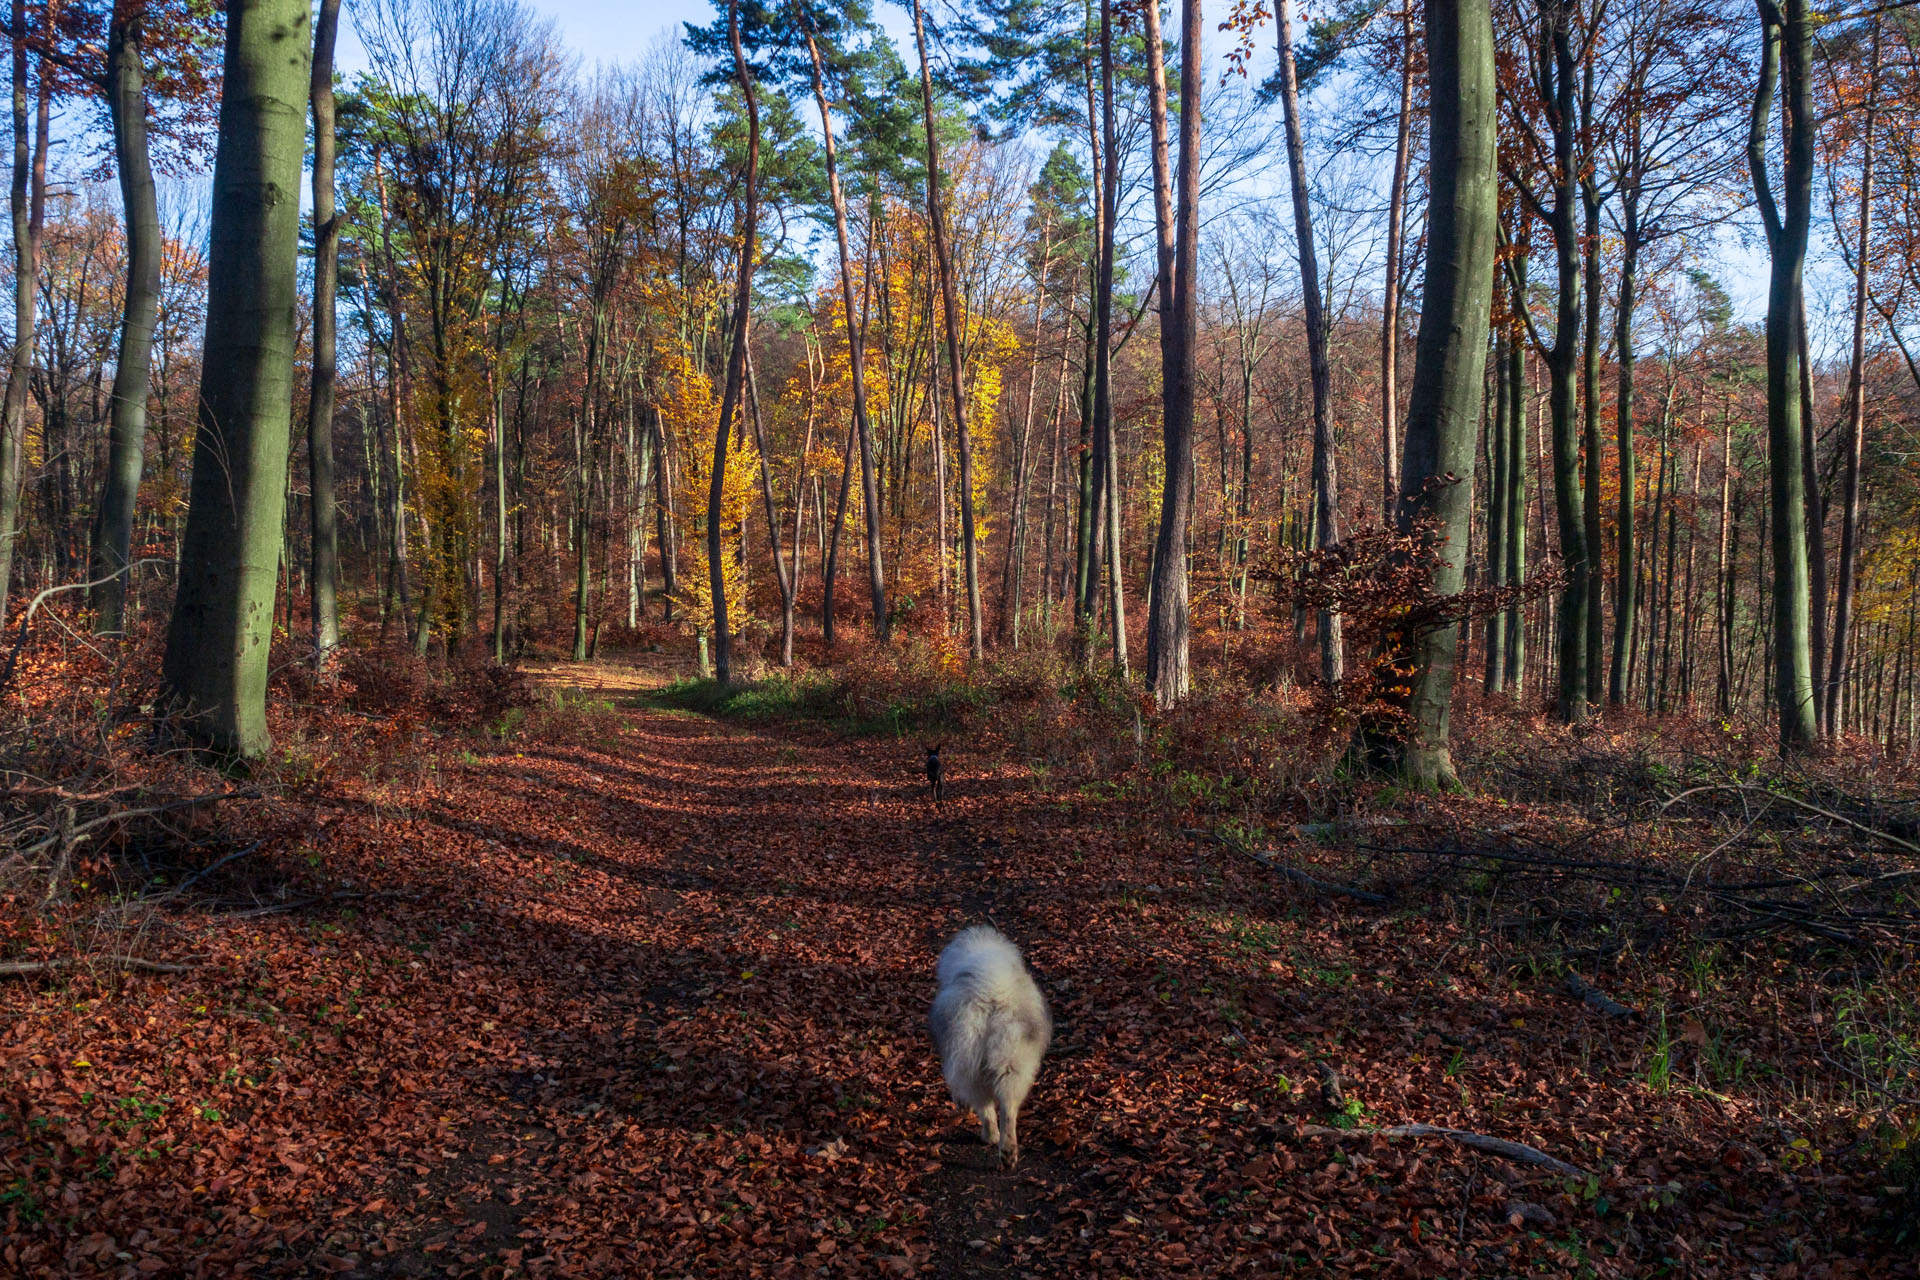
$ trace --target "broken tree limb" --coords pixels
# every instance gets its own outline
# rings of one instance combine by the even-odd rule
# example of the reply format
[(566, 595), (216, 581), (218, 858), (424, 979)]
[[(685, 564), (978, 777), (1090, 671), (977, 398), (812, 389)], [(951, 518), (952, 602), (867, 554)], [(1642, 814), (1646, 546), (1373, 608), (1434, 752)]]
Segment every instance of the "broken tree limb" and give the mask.
[(34, 598), (19, 619), (17, 635), (4, 664), (0, 669), (0, 692), (6, 691), (13, 683), (22, 652), (27, 642), (33, 617), (43, 603), (54, 596), (70, 591), (91, 590), (135, 569), (150, 564), (171, 563), (167, 558), (151, 557), (127, 563), (104, 577), (88, 582), (64, 584), (44, 589)]
[(367, 892), (351, 892), (323, 894), (299, 899), (288, 902), (219, 912), (216, 918), (223, 921), (249, 919), (303, 910), (309, 907), (368, 900), (388, 899), (415, 902), (420, 901), (420, 895), (397, 891)]
[(182, 880), (170, 896), (174, 896), (184, 892), (194, 884), (228, 864), (261, 848), (264, 841), (256, 840), (238, 850), (228, 854)]
[(1193, 828), (1182, 828), (1183, 833), (1192, 838), (1202, 839), (1239, 851), (1268, 869), (1292, 881), (1321, 894), (1346, 897), (1362, 902), (1379, 905), (1390, 905), (1393, 899), (1387, 895), (1320, 879), (1286, 864), (1269, 854), (1253, 849), (1215, 833)]
[(1349, 886), (1321, 880), (1297, 869), (1287, 866), (1253, 849), (1242, 849), (1244, 853), (1260, 864), (1290, 880), (1323, 894), (1346, 897), (1362, 902), (1380, 905), (1390, 904), (1392, 899), (1386, 895)]
[(197, 965), (150, 961), (135, 957), (115, 955), (35, 961), (0, 962), (0, 977), (29, 976), (79, 966), (89, 967), (100, 966), (167, 974), (190, 973)]
[(1316, 1125), (1303, 1125), (1301, 1131), (1304, 1136), (1337, 1139), (1361, 1137), (1439, 1137), (1500, 1157), (1546, 1169), (1562, 1176), (1586, 1178), (1590, 1176), (1588, 1172), (1526, 1144), (1473, 1132), (1419, 1123), (1392, 1126), (1339, 1129)]
[(1694, 795), (1709, 792), (1732, 792), (1785, 802), (1805, 812), (1834, 821), (1861, 833), (1916, 854), (1920, 854), (1920, 845), (1842, 815), (1789, 794), (1747, 784), (1731, 783), (1717, 783), (1697, 786), (1681, 791), (1670, 798), (1659, 808), (1662, 814), (1674, 805)]
[(1613, 999), (1604, 992), (1586, 981), (1577, 973), (1569, 972), (1566, 984), (1568, 991), (1589, 1006), (1610, 1017), (1636, 1019), (1640, 1016), (1638, 1011)]
[(257, 798), (262, 794), (257, 789), (205, 794), (171, 803), (134, 809), (115, 810), (81, 823), (71, 824), (72, 806), (63, 807), (66, 818), (60, 826), (34, 844), (20, 847), (7, 856), (5, 863), (30, 860), (51, 849), (67, 849), (85, 839), (96, 829), (140, 818), (151, 817), (214, 804), (225, 800)]

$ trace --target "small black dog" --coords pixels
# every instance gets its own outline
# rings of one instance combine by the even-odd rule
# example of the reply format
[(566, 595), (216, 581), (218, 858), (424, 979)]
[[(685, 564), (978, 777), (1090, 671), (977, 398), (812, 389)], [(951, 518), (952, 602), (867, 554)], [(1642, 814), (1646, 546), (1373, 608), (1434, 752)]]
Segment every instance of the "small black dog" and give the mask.
[(937, 807), (943, 802), (944, 780), (941, 752), (944, 746), (944, 742), (924, 747), (926, 754), (925, 769), (930, 788), (931, 795)]

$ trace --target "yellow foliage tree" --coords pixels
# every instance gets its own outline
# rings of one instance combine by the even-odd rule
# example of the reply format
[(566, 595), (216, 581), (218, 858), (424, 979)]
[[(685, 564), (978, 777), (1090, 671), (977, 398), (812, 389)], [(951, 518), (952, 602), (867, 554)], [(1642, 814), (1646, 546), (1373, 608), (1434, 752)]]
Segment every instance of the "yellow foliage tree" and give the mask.
[[(706, 557), (707, 497), (713, 471), (713, 426), (718, 414), (718, 402), (711, 380), (682, 357), (675, 357), (661, 383), (663, 420), (676, 442), (681, 464), (676, 480), (675, 521), (683, 553), (689, 557), (674, 598), (696, 628), (702, 675), (707, 674), (708, 644), (714, 617), (710, 571)], [(737, 634), (751, 625), (747, 611), (746, 571), (741, 547), (743, 526), (755, 494), (759, 459), (749, 434), (736, 435), (724, 463), (721, 541), (726, 550), (722, 570), (729, 616)]]

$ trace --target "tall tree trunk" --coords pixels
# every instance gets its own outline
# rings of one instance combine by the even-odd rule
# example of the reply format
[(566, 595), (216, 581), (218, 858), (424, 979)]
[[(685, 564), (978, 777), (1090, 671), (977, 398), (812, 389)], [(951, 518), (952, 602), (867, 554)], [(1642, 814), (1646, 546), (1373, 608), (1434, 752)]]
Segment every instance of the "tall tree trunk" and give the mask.
[(1149, 606), (1147, 667), (1149, 686), (1162, 710), (1180, 703), (1190, 691), (1190, 618), (1187, 546), (1192, 518), (1194, 428), (1196, 393), (1195, 345), (1197, 294), (1190, 288), (1197, 258), (1201, 70), (1201, 0), (1183, 0), (1181, 130), (1177, 210), (1174, 202), (1172, 165), (1167, 142), (1167, 97), (1158, 0), (1149, 0), (1147, 32), (1158, 264), (1161, 281), (1161, 319), (1164, 475)]
[[(1100, 376), (1106, 364), (1111, 316), (1111, 273), (1106, 250), (1112, 202), (1108, 198), (1107, 168), (1112, 158), (1103, 142), (1102, 111), (1097, 107), (1093, 65), (1087, 45), (1094, 37), (1092, 0), (1084, 0), (1086, 33), (1083, 39), (1083, 65), (1090, 153), (1095, 180), (1092, 187), (1093, 225), (1090, 280), (1092, 295), (1086, 322), (1083, 360), (1077, 483), (1073, 648), (1075, 661), (1083, 667), (1091, 667), (1093, 618), (1100, 564), (1095, 553), (1099, 527), (1099, 503), (1104, 490), (1097, 456)], [(1101, 10), (1100, 36), (1103, 83), (1110, 88), (1111, 61), (1106, 19), (1110, 3)]]
[(1558, 717), (1568, 724), (1585, 720), (1588, 710), (1588, 663), (1594, 659), (1588, 647), (1589, 576), (1594, 548), (1589, 545), (1584, 517), (1587, 502), (1581, 471), (1581, 439), (1576, 421), (1575, 366), (1580, 354), (1581, 304), (1581, 241), (1575, 217), (1579, 175), (1575, 145), (1575, 59), (1566, 0), (1550, 0), (1541, 7), (1543, 25), (1536, 69), (1553, 130), (1555, 195), (1549, 223), (1555, 246), (1558, 300), (1554, 341), (1548, 353), (1555, 501), (1562, 561), (1566, 575), (1558, 617)]
[(123, 631), (130, 573), (132, 535), (144, 462), (145, 427), (153, 341), (160, 287), (161, 238), (155, 186), (149, 154), (143, 52), (143, 12), (116, 7), (109, 24), (106, 84), (124, 212), (127, 264), (120, 337), (113, 386), (107, 470), (89, 578), (99, 583), (94, 594), (96, 632), (104, 635)]
[(1056, 538), (1056, 505), (1065, 411), (1065, 380), (1068, 363), (1066, 338), (1063, 332), (1059, 378), (1054, 399), (1047, 490), (1043, 517), (1041, 606), (1043, 635), (1049, 646), (1054, 639), (1053, 609), (1060, 580), (1064, 575), (1058, 562)]
[[(1817, 436), (1812, 379), (1812, 363), (1803, 296), (1801, 301), (1796, 340), (1798, 349), (1802, 484), (1805, 502), (1809, 581), (1809, 661), (1816, 686), (1823, 682), (1826, 670), (1827, 620), (1826, 498), (1820, 487), (1817, 462)], [(1817, 689), (1812, 704), (1817, 733), (1831, 732), (1825, 718), (1825, 700)]]
[(1125, 578), (1122, 561), (1123, 499), (1117, 438), (1112, 421), (1111, 398), (1110, 392), (1105, 422), (1108, 441), (1105, 472), (1106, 488), (1105, 505), (1108, 612), (1112, 630), (1111, 646), (1113, 671), (1124, 680), (1130, 676), (1124, 590)]
[(679, 593), (677, 516), (673, 495), (672, 459), (661, 410), (655, 406), (653, 429), (656, 462), (655, 469), (656, 486), (655, 495), (656, 541), (661, 548), (663, 620), (670, 625), (674, 622), (676, 602)]
[(1400, 487), (1400, 449), (1398, 439), (1398, 356), (1400, 337), (1402, 246), (1409, 167), (1414, 95), (1413, 40), (1413, 0), (1405, 0), (1401, 12), (1400, 91), (1393, 172), (1389, 191), (1387, 235), (1380, 354), (1382, 410), (1383, 518), (1390, 516), (1397, 504)]
[[(951, 541), (948, 520), (949, 479), (947, 469), (947, 445), (943, 407), (940, 396), (940, 359), (937, 354), (927, 362), (927, 403), (931, 412), (931, 448), (934, 476), (936, 524), (935, 549), (936, 590), (940, 632), (943, 637), (950, 636), (952, 624), (951, 593)], [(927, 334), (935, 334), (937, 322), (932, 315), (932, 298), (928, 297)], [(900, 473), (910, 473), (910, 464), (899, 468)]]
[(1035, 293), (1028, 384), (1020, 430), (1010, 450), (1013, 461), (1008, 530), (1003, 557), (1000, 642), (1018, 649), (1021, 578), (1024, 574), (1027, 493), (1030, 486), (1030, 444), (1036, 399), (1041, 342), (1041, 327), (1051, 256), (1051, 214), (1043, 218), (1041, 265)]
[(741, 42), (738, 0), (729, 0), (729, 32), (736, 76), (747, 111), (748, 141), (740, 226), (740, 251), (734, 302), (733, 334), (710, 471), (706, 532), (715, 679), (723, 686), (731, 682), (731, 643), (722, 538), (725, 475), (729, 457), (732, 420), (742, 398), (748, 344), (757, 235), (760, 126), (755, 80), (749, 69)]
[[(1766, 322), (1769, 486), (1773, 569), (1772, 596), (1773, 689), (1783, 752), (1811, 746), (1817, 738), (1809, 632), (1810, 590), (1801, 427), (1799, 331), (1802, 317), (1802, 276), (1810, 225), (1815, 122), (1811, 102), (1811, 24), (1805, 0), (1757, 0), (1762, 22), (1762, 64), (1750, 119), (1749, 166), (1772, 257)], [(1785, 89), (1783, 210), (1773, 193), (1766, 165), (1766, 132), (1784, 65)]]
[[(1669, 685), (1673, 652), (1674, 606), (1677, 571), (1679, 459), (1677, 452), (1665, 460), (1671, 491), (1667, 508), (1667, 542), (1663, 580), (1662, 618), (1664, 629), (1659, 666), (1657, 709), (1664, 715), (1671, 707)], [(1652, 532), (1657, 546), (1659, 532), (1657, 523)], [(1650, 662), (1648, 675), (1650, 682), (1654, 671)]]
[[(1312, 452), (1316, 545), (1323, 550), (1337, 545), (1341, 538), (1336, 463), (1332, 433), (1331, 376), (1327, 350), (1327, 332), (1311, 216), (1292, 33), (1291, 0), (1278, 0), (1277, 19), (1279, 58), (1291, 194), (1302, 287), (1310, 371), (1313, 421)], [(1323, 609), (1318, 618), (1322, 678), (1331, 686), (1343, 677), (1343, 652), (1340, 614)]]
[(1847, 665), (1859, 547), (1860, 483), (1865, 417), (1864, 386), (1866, 319), (1869, 297), (1869, 256), (1875, 173), (1873, 137), (1878, 111), (1881, 74), (1881, 21), (1876, 15), (1872, 32), (1869, 80), (1862, 122), (1862, 153), (1855, 254), (1855, 285), (1851, 354), (1847, 395), (1848, 431), (1845, 447), (1842, 524), (1832, 641), (1826, 689), (1826, 723), (1837, 734), (1845, 709), (1842, 687)]
[(767, 438), (763, 424), (754, 367), (749, 351), (746, 370), (747, 393), (754, 438), (760, 461), (758, 470), (766, 516), (768, 537), (782, 603), (782, 667), (790, 668), (793, 663), (793, 642), (795, 591), (794, 575), (789, 571), (782, 545), (781, 530), (771, 479)]
[(1656, 648), (1659, 635), (1658, 593), (1655, 589), (1661, 581), (1658, 555), (1659, 531), (1671, 490), (1670, 473), (1673, 457), (1671, 446), (1672, 406), (1674, 382), (1670, 381), (1667, 405), (1659, 423), (1650, 530), (1646, 554), (1647, 620), (1645, 654), (1646, 683), (1643, 702), (1648, 713), (1656, 710), (1654, 673)]
[(834, 596), (836, 587), (841, 537), (845, 522), (845, 514), (850, 498), (852, 468), (857, 427), (850, 424), (847, 438), (843, 451), (843, 467), (829, 539), (824, 553), (822, 617), (823, 642), (831, 652), (836, 641)]
[[(1602, 452), (1599, 405), (1600, 327), (1602, 305), (1600, 216), (1602, 199), (1591, 173), (1579, 182), (1584, 219), (1581, 247), (1583, 260), (1585, 316), (1582, 331), (1581, 403), (1582, 407), (1583, 498), (1582, 519), (1588, 557), (1586, 573), (1586, 703), (1596, 706), (1604, 696), (1606, 672), (1601, 663), (1605, 645), (1604, 533), (1601, 508)], [(1587, 55), (1583, 64), (1579, 137), (1583, 167), (1595, 157), (1595, 58)]]
[[(1481, 408), (1497, 220), (1495, 70), (1489, 0), (1434, 0), (1428, 5), (1426, 41), (1430, 71), (1431, 200), (1426, 268), (1398, 518), (1404, 532), (1424, 517), (1432, 519), (1440, 555), (1433, 587), (1441, 595), (1458, 594), (1464, 581), (1476, 437)], [(1412, 701), (1413, 735), (1404, 758), (1404, 772), (1416, 785), (1457, 785), (1447, 742), (1459, 624), (1446, 622), (1416, 637)]]
[(585, 341), (583, 390), (573, 432), (575, 460), (573, 527), (575, 564), (573, 661), (588, 661), (590, 645), (591, 537), (600, 427), (599, 373), (603, 357), (607, 316), (603, 289), (597, 280), (592, 288)]
[(311, 11), (305, 0), (233, 0), (229, 5), (217, 152), (214, 171), (206, 320), (199, 416), (187, 521), (180, 552), (178, 585), (163, 667), (164, 680), (193, 737), (223, 753), (255, 758), (270, 749), (265, 703), (276, 574), (281, 548), (294, 361), (299, 202), (294, 198), (303, 164), (309, 77)]
[(0, 627), (5, 626), (12, 565), (21, 522), (20, 493), (25, 451), (25, 426), (33, 363), (39, 254), (44, 217), (47, 154), (50, 130), (50, 86), (42, 69), (34, 131), (36, 144), (30, 148), (28, 114), (28, 31), (25, 0), (14, 0), (12, 11), (12, 84), (13, 162), (10, 201), (14, 258), (14, 342), (0, 428)]
[[(1514, 264), (1514, 318), (1508, 337), (1504, 375), (1509, 389), (1504, 440), (1509, 490), (1506, 507), (1506, 584), (1516, 588), (1524, 584), (1526, 571), (1527, 469), (1527, 440), (1526, 421), (1528, 388), (1525, 367), (1525, 343), (1518, 310), (1524, 303), (1524, 260)], [(1526, 609), (1517, 601), (1507, 613), (1506, 666), (1504, 685), (1516, 702), (1523, 695), (1526, 658)]]
[(1718, 517), (1718, 551), (1716, 563), (1716, 708), (1722, 716), (1730, 715), (1733, 707), (1733, 641), (1734, 593), (1737, 581), (1733, 564), (1732, 483), (1732, 419), (1730, 398), (1723, 407), (1722, 464)]
[(1622, 190), (1623, 254), (1616, 318), (1616, 350), (1617, 372), (1616, 420), (1619, 490), (1617, 505), (1615, 601), (1614, 606), (1615, 623), (1608, 689), (1608, 705), (1622, 706), (1627, 698), (1628, 661), (1631, 653), (1633, 621), (1637, 617), (1635, 515), (1636, 463), (1634, 432), (1634, 381), (1633, 318), (1636, 296), (1639, 238), (1637, 189), (1630, 185)]
[[(856, 330), (847, 215), (840, 179), (832, 118), (824, 86), (821, 56), (811, 29), (806, 33), (816, 102), (821, 117), (830, 196), (835, 219), (841, 289), (848, 338), (853, 419), (860, 450), (863, 502), (866, 520), (869, 582), (875, 637), (884, 644), (889, 640), (890, 618), (886, 601), (881, 525), (883, 513), (879, 499), (864, 378), (864, 313)], [(832, 566), (828, 571), (824, 620), (831, 619)], [(827, 644), (833, 644), (831, 622), (826, 620)], [(843, 483), (841, 505), (844, 511), (847, 486)], [(839, 526), (836, 522), (833, 543), (837, 549)]]
[(335, 120), (333, 69), (340, 0), (321, 0), (315, 30), (315, 49), (310, 91), (314, 138), (313, 185), (315, 238), (313, 364), (309, 405), (308, 439), (311, 504), (311, 608), (315, 666), (323, 672), (339, 642), (337, 603), (338, 559), (333, 449), (336, 364), (336, 294), (338, 274), (339, 226), (334, 211)]
[[(1486, 547), (1487, 587), (1496, 591), (1505, 585), (1508, 522), (1506, 513), (1510, 483), (1506, 434), (1509, 415), (1507, 364), (1509, 326), (1502, 326), (1494, 332), (1493, 376), (1495, 393), (1493, 411), (1485, 430), (1486, 463), (1489, 471)], [(1490, 694), (1504, 691), (1507, 618), (1504, 610), (1491, 612), (1486, 623), (1486, 652), (1482, 688)]]
[[(1083, 516), (1083, 526), (1090, 535), (1084, 555), (1088, 562), (1084, 613), (1090, 629), (1102, 572), (1105, 546), (1117, 521), (1111, 507), (1118, 496), (1112, 479), (1115, 464), (1111, 393), (1112, 309), (1118, 194), (1119, 161), (1114, 90), (1113, 13), (1112, 0), (1102, 0), (1100, 22), (1101, 102), (1100, 210), (1094, 322), (1092, 438), (1088, 482), (1089, 509)], [(1116, 671), (1124, 666), (1124, 618), (1116, 612), (1111, 620)], [(1084, 658), (1090, 665), (1092, 658), (1090, 643)]]

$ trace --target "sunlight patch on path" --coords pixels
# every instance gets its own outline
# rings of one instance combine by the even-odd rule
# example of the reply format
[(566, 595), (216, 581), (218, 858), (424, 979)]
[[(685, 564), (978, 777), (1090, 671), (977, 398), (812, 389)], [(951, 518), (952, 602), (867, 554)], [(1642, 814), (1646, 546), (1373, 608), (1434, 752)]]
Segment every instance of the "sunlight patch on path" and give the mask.
[(570, 690), (610, 696), (632, 695), (658, 689), (692, 674), (691, 664), (682, 658), (667, 654), (637, 654), (617, 659), (586, 663), (564, 662), (529, 662), (522, 666), (534, 687), (541, 690)]

